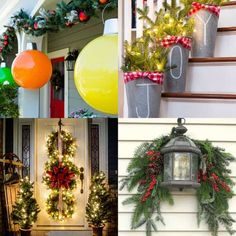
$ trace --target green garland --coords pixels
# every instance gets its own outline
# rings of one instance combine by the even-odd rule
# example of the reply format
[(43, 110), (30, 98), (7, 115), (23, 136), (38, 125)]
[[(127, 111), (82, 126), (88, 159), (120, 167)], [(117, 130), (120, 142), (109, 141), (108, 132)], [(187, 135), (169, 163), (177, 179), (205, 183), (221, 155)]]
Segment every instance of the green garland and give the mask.
[[(135, 152), (133, 157), (127, 169), (128, 176), (122, 179), (121, 184), (121, 191), (125, 186), (130, 193), (137, 186), (137, 193), (125, 200), (122, 204), (135, 204), (134, 212), (132, 216), (131, 225), (132, 229), (136, 229), (145, 224), (146, 224), (146, 235), (150, 236), (152, 231), (153, 230), (157, 231), (156, 221), (165, 224), (160, 209), (160, 203), (165, 201), (173, 205), (173, 200), (172, 195), (169, 189), (161, 185), (163, 177), (163, 157), (160, 153), (161, 148), (174, 136), (170, 135), (156, 139), (150, 143), (145, 143), (139, 146)], [(217, 147), (214, 147), (210, 141), (200, 141), (194, 140), (195, 144), (200, 148), (206, 163), (206, 168), (201, 168), (199, 172), (199, 181), (201, 185), (197, 190), (197, 198), (199, 207), (198, 218), (199, 225), (202, 219), (204, 219), (208, 225), (209, 229), (213, 236), (217, 236), (218, 234), (219, 225), (222, 224), (230, 234), (233, 234), (232, 223), (236, 221), (229, 215), (228, 208), (228, 200), (233, 197), (233, 192), (232, 190), (233, 182), (228, 175), (232, 172), (227, 168), (231, 161), (235, 160), (232, 155)]]
[(85, 23), (90, 20), (91, 17), (97, 16), (98, 11), (102, 11), (104, 9), (112, 9), (116, 8), (118, 4), (118, 0), (72, 0), (67, 4), (63, 1), (57, 4), (56, 10), (45, 10), (44, 8), (40, 8), (39, 15), (32, 17), (29, 14), (22, 10), (18, 13), (12, 17), (12, 25), (4, 32), (0, 38), (0, 52), (2, 55), (4, 57), (13, 50), (13, 44), (15, 37), (15, 31), (23, 31), (27, 34), (35, 36), (39, 36), (43, 35), (48, 32), (56, 32), (62, 29), (67, 27), (71, 27), (76, 24), (81, 23)]
[[(53, 220), (63, 220), (67, 218), (71, 218), (74, 212), (75, 199), (73, 195), (73, 190), (77, 187), (77, 182), (76, 180), (80, 173), (78, 168), (72, 161), (76, 151), (75, 141), (69, 132), (61, 131), (62, 149), (62, 154), (59, 153), (57, 145), (58, 139), (58, 132), (53, 132), (49, 135), (47, 143), (47, 147), (49, 159), (45, 164), (45, 172), (43, 178), (43, 182), (51, 191), (46, 203), (46, 210)], [(59, 209), (59, 206), (62, 203), (62, 210)], [(59, 155), (63, 155), (60, 161), (59, 159)], [(60, 196), (61, 198), (61, 203), (60, 202)]]

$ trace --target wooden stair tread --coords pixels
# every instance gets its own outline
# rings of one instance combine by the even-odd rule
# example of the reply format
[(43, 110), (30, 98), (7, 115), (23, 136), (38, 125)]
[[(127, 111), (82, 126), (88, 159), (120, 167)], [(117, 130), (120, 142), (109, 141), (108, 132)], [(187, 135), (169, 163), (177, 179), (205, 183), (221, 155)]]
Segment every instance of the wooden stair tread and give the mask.
[(229, 2), (223, 3), (222, 6), (236, 6), (236, 1), (231, 1)]
[(236, 27), (220, 27), (219, 29), (218, 27), (218, 32), (229, 32), (236, 31)]
[(165, 98), (180, 98), (203, 99), (236, 99), (236, 94), (214, 94), (196, 93), (185, 92), (183, 93), (172, 93), (164, 92), (163, 94), (162, 92), (162, 97)]
[(199, 63), (206, 62), (236, 62), (236, 57), (209, 57), (207, 58), (190, 58), (189, 61), (191, 63), (195, 62)]

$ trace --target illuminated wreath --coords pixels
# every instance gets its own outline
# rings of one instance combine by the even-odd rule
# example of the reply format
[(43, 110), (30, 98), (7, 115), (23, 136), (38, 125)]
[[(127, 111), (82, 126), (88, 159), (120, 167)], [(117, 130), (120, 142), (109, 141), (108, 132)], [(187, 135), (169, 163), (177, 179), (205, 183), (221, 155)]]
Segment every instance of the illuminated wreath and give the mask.
[(76, 179), (80, 173), (78, 167), (72, 162), (75, 154), (76, 150), (75, 140), (70, 133), (65, 131), (61, 131), (60, 135), (62, 146), (62, 152), (60, 155), (58, 148), (58, 132), (52, 132), (49, 136), (47, 142), (47, 151), (49, 159), (45, 164), (45, 172), (43, 178), (43, 182), (51, 191), (51, 192), (46, 202), (46, 210), (53, 220), (63, 220), (67, 218), (71, 218), (74, 212), (74, 208), (75, 200), (73, 192), (77, 185)]

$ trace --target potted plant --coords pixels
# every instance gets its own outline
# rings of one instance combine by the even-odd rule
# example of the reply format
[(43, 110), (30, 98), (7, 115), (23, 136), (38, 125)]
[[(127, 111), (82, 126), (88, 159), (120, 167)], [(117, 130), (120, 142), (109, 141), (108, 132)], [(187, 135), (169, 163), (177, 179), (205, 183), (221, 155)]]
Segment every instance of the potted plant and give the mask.
[(17, 199), (16, 200), (15, 205), (13, 205), (13, 210), (11, 216), (14, 224), (18, 224), (20, 228), (20, 230), (21, 236), (30, 236), (31, 234), (31, 230), (32, 226), (37, 219), (38, 213), (40, 212), (39, 207), (37, 203), (35, 198), (33, 196), (33, 191), (34, 183), (30, 182), (29, 178), (25, 177), (24, 179), (20, 180), (20, 189), (17, 195)]
[(164, 86), (166, 92), (184, 92), (186, 83), (186, 75), (189, 56), (189, 52), (191, 49), (192, 37), (194, 26), (194, 20), (186, 17), (185, 10), (180, 7), (176, 5), (176, 0), (172, 0), (170, 5), (165, 1), (163, 4), (164, 9), (159, 10), (156, 14), (155, 20), (153, 22), (148, 16), (148, 8), (146, 8), (142, 11), (143, 10), (138, 10), (141, 19), (144, 19), (145, 25), (149, 26), (144, 31), (148, 33), (152, 40), (164, 47), (169, 49), (168, 57), (168, 61), (167, 66), (171, 69), (166, 71), (165, 75)]
[(93, 231), (93, 236), (102, 236), (102, 232), (105, 225), (105, 223), (110, 222), (112, 214), (112, 201), (111, 196), (108, 189), (106, 185), (106, 176), (104, 172), (100, 172), (95, 174), (92, 178), (92, 180), (90, 188), (90, 193), (88, 201), (86, 208), (86, 217), (89, 224), (92, 227)]
[(182, 4), (184, 4), (186, 13), (188, 13), (188, 16), (194, 19), (195, 23), (193, 37), (192, 53), (192, 57), (213, 57), (214, 55), (215, 44), (219, 17), (220, 13), (220, 5), (221, 5), (228, 0), (181, 0)]
[(134, 118), (140, 118), (138, 117), (147, 118), (154, 118), (159, 116), (160, 105), (162, 85), (164, 80), (164, 73), (166, 69), (167, 59), (168, 50), (155, 41), (151, 41), (150, 32), (146, 31), (142, 37), (137, 39), (131, 43), (125, 42), (124, 46), (125, 50), (124, 65), (121, 67), (124, 72), (124, 80), (126, 87), (126, 91), (128, 106), (128, 116)]

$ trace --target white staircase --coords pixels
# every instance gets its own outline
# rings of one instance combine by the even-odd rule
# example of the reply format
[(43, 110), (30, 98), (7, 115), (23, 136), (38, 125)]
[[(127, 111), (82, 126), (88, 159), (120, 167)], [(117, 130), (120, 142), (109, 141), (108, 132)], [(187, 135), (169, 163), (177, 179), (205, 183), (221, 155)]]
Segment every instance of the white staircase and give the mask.
[[(236, 1), (232, 1), (222, 6), (220, 15), (218, 33), (216, 41), (215, 55), (214, 58), (190, 58), (188, 66), (186, 93), (163, 93), (162, 96), (160, 117), (182, 117), (180, 116), (189, 117), (236, 117)], [(124, 111), (124, 117), (127, 117), (127, 108), (125, 100)]]

